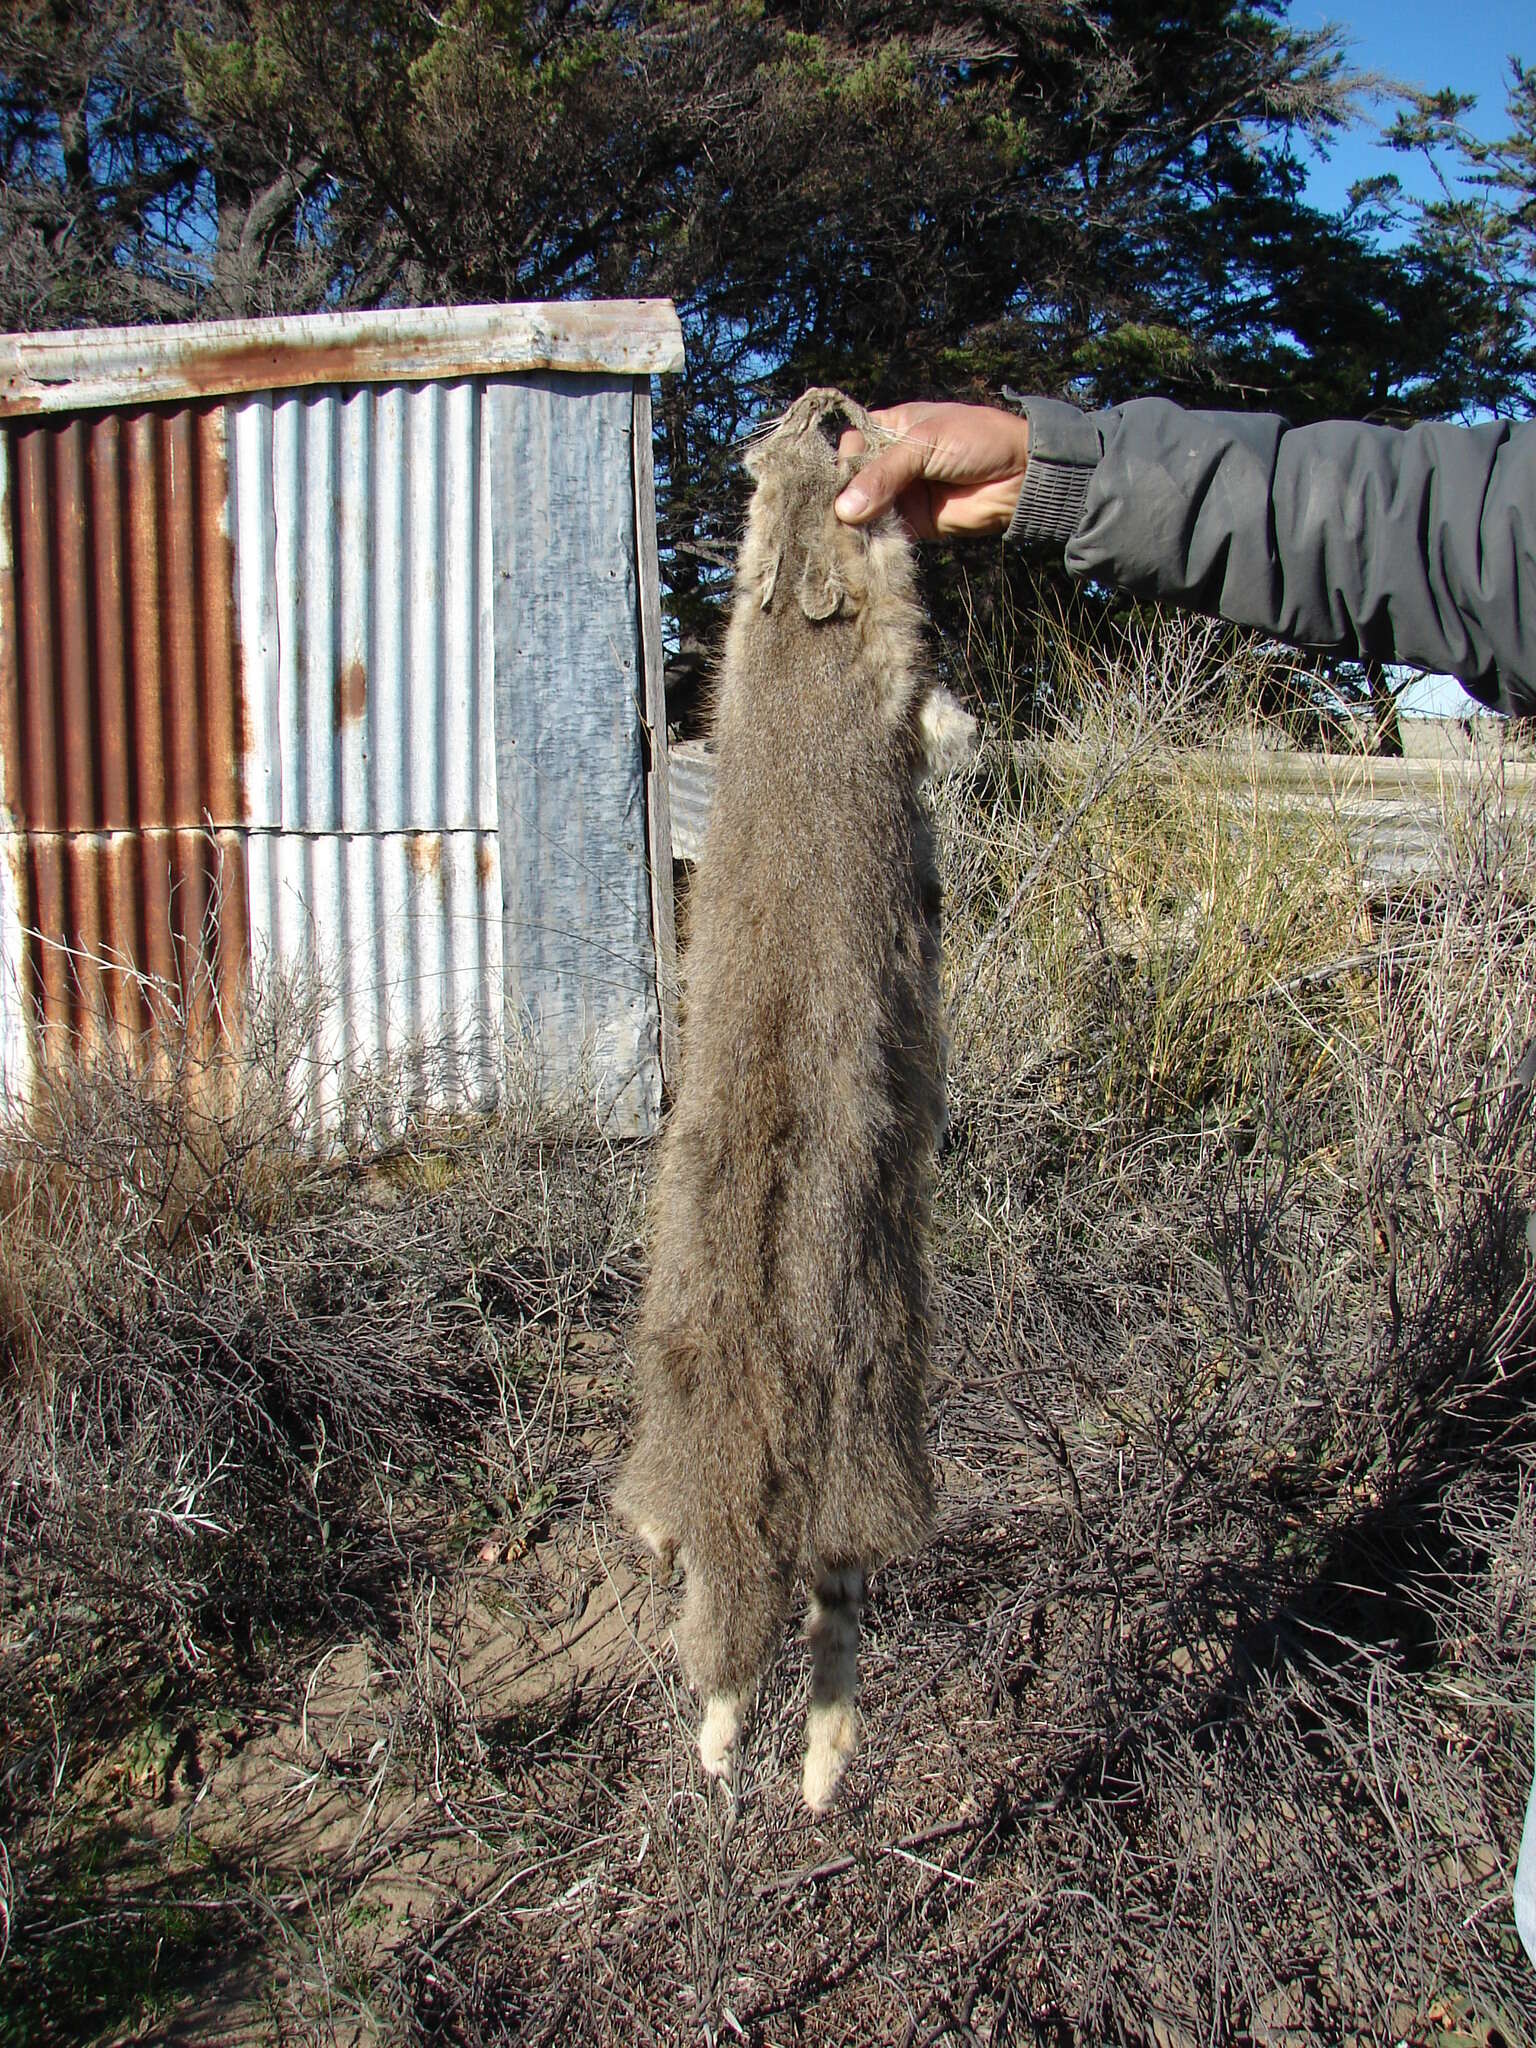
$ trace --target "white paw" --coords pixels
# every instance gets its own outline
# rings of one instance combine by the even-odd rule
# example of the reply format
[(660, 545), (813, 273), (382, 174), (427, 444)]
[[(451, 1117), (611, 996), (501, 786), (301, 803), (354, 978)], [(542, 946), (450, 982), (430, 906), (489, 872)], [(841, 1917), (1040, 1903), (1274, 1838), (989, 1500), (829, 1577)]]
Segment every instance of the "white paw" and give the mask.
[(805, 1803), (815, 1814), (825, 1813), (832, 1804), (847, 1766), (857, 1748), (858, 1732), (857, 1716), (850, 1702), (838, 1701), (828, 1705), (811, 1707), (807, 1724), (807, 1749), (802, 1780), (802, 1792)]
[(699, 1751), (702, 1767), (709, 1776), (719, 1778), (728, 1774), (739, 1737), (741, 1721), (739, 1705), (727, 1698), (716, 1695), (707, 1704), (699, 1735)]
[(920, 726), (926, 760), (926, 776), (937, 779), (963, 766), (975, 755), (979, 742), (978, 722), (945, 690), (935, 687), (924, 700), (920, 712)]
[(676, 1543), (655, 1524), (646, 1521), (636, 1525), (635, 1532), (640, 1542), (651, 1554), (664, 1577), (670, 1577), (674, 1568), (676, 1557)]

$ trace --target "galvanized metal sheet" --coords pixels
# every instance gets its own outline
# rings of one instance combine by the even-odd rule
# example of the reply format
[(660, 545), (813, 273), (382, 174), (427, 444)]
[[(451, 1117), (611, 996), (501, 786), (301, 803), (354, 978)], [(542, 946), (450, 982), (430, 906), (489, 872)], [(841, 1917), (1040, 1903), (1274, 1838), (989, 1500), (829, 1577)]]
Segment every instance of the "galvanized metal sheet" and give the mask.
[(586, 1096), (612, 1130), (641, 1133), (655, 1128), (660, 1106), (659, 1016), (650, 924), (632, 460), (632, 387), (623, 380), (551, 376), (489, 389), (491, 502), (499, 509), (494, 548), (495, 735), (509, 1042), (523, 1037), (540, 1048), (550, 1087)]
[[(18, 875), (13, 857), (0, 860), (0, 1108), (11, 1115), (25, 1099), (28, 1079), (29, 1049), (23, 993), (26, 979), (25, 949)], [(11, 529), (11, 470), (9, 437), (0, 431), (0, 783), (4, 776), (4, 765), (16, 747), (19, 724), (15, 594)], [(7, 792), (0, 786), (0, 805)]]
[(0, 417), (323, 385), (430, 380), (545, 370), (638, 376), (680, 370), (684, 361), (682, 333), (674, 308), (668, 300), (617, 300), (419, 308), (0, 336)]
[(651, 397), (648, 386), (637, 382), (633, 391), (632, 447), (643, 715), (642, 734), (646, 758), (647, 852), (650, 875), (651, 931), (656, 962), (663, 1086), (668, 1085), (679, 1054), (679, 985), (674, 893), (669, 763), (659, 563), (657, 552)]
[(243, 650), (247, 748), (243, 771), (250, 822), (280, 831), (491, 830), (496, 820), (492, 677), (491, 531), (485, 386), (468, 381), (261, 396), (232, 407), (232, 488), (239, 640)]
[(697, 862), (703, 849), (715, 785), (715, 762), (706, 742), (693, 741), (673, 744), (669, 752), (671, 845), (674, 860)]
[(486, 1108), (496, 1102), (503, 1078), (501, 880), (494, 833), (463, 831), (389, 834), (254, 833), (248, 855), (255, 1004), (292, 1020), (295, 1100), (313, 1129), (389, 1129), (408, 1113), (456, 1107)]

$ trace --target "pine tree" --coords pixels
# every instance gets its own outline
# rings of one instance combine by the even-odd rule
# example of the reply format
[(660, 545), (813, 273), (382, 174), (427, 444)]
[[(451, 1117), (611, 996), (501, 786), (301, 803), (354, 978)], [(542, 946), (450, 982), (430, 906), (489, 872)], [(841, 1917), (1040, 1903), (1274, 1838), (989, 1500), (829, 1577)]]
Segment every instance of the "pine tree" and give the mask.
[(1202, 0), (1178, 10), (1127, 0), (1058, 9), (1027, 0), (935, 5), (697, 0), (14, 0), (0, 21), (0, 322), (25, 326), (412, 302), (666, 293), (680, 305), (690, 360), (660, 404), (670, 600), (682, 635), (705, 633), (739, 514), (732, 446), (752, 421), (811, 381), (839, 381), (873, 404), (921, 395), (994, 396), (1004, 382), (1103, 402), (1156, 391), (1199, 402), (1388, 418), (1530, 403), (1532, 362), (1508, 266), (1529, 261), (1530, 85), (1522, 84), (1525, 144), (1486, 161), (1486, 215), (1426, 220), (1406, 242), (1372, 202), (1334, 218), (1307, 206), (1297, 144), (1327, 138), (1354, 116), (1358, 89), (1333, 32), (1292, 29), (1280, 0)]

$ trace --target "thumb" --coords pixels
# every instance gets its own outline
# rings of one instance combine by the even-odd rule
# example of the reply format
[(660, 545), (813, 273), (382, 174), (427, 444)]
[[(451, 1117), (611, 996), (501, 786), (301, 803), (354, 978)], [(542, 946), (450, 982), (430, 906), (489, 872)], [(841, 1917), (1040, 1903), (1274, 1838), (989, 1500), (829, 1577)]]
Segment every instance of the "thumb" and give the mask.
[(837, 517), (847, 524), (862, 525), (877, 517), (897, 500), (910, 484), (922, 476), (928, 451), (926, 445), (915, 441), (905, 441), (890, 447), (866, 465), (839, 495), (834, 506)]

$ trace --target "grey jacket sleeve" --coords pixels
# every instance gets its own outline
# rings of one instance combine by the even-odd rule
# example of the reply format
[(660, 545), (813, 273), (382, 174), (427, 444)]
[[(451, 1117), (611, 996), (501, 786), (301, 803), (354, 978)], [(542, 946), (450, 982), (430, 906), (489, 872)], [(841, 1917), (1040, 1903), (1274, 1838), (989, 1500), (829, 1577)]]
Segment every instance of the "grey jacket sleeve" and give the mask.
[(1536, 423), (1421, 424), (1403, 431), (1345, 421), (1295, 428), (1276, 416), (1189, 412), (1161, 399), (1139, 400), (1091, 417), (1058, 400), (1019, 400), (1030, 421), (1030, 459), (1010, 537), (1064, 545), (1067, 570), (1261, 629), (1290, 643), (1352, 657), (1398, 661), (1453, 674), (1484, 703), (1507, 712), (1536, 713)]

